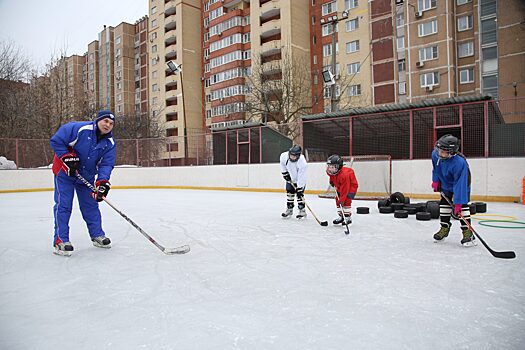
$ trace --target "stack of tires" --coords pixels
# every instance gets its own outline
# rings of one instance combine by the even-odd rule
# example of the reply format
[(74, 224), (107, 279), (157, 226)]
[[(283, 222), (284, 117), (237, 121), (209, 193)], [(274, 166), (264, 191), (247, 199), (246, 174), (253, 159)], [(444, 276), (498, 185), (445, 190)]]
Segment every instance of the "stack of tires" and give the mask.
[[(378, 202), (379, 213), (386, 214), (394, 213), (394, 218), (406, 218), (410, 215), (415, 215), (417, 220), (426, 221), (433, 219), (439, 219), (439, 201), (435, 200), (431, 201), (415, 203), (410, 203), (410, 198), (402, 193), (400, 192), (394, 192), (389, 198), (380, 200)], [(482, 202), (475, 202), (470, 204), (471, 215), (478, 213), (486, 212), (486, 203)]]

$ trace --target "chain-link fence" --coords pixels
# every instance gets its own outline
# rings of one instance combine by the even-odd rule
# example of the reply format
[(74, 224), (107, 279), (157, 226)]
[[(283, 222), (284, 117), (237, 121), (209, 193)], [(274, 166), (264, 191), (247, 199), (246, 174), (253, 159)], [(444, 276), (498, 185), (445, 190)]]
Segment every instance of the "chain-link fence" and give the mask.
[[(388, 155), (393, 159), (422, 159), (429, 158), (436, 140), (443, 135), (449, 133), (458, 137), (461, 141), (463, 153), (468, 157), (525, 157), (525, 99), (502, 100), (504, 101), (480, 100), (472, 102), (401, 109), (390, 111), (372, 107), (361, 113), (340, 112), (335, 118), (325, 114), (315, 119), (306, 118), (296, 124), (271, 126), (259, 125), (204, 132), (193, 132), (185, 137), (181, 136), (150, 139), (117, 139), (117, 165), (131, 165), (147, 167), (161, 166), (236, 164), (253, 164), (278, 162), (279, 154), (292, 146), (293, 142), (289, 135), (291, 130), (299, 130), (298, 143), (302, 143), (306, 156), (311, 155), (310, 161), (324, 161), (331, 154), (350, 156), (377, 154)], [(0, 139), (0, 155), (14, 161), (20, 169), (48, 166), (52, 163), (53, 153), (48, 140)]]

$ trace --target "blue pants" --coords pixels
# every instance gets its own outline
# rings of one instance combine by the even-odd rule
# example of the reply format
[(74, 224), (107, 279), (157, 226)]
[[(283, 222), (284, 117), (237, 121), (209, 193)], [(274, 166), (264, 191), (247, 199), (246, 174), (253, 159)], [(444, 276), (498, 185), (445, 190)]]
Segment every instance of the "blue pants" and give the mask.
[(82, 216), (87, 225), (89, 234), (92, 238), (106, 235), (102, 229), (101, 213), (100, 212), (98, 202), (94, 200), (91, 194), (92, 191), (86, 185), (76, 178), (68, 176), (61, 172), (54, 178), (54, 199), (55, 203), (53, 210), (55, 224), (54, 231), (54, 243), (69, 242), (69, 222), (72, 210), (74, 193), (76, 191), (80, 209)]

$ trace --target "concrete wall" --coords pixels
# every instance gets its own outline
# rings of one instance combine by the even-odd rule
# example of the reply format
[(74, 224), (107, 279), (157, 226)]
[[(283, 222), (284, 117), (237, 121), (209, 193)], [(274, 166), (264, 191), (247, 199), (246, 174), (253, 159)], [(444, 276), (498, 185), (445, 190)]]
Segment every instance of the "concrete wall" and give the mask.
[[(134, 168), (136, 167), (115, 168), (111, 181), (114, 188), (179, 188), (240, 190), (255, 191), (282, 191), (284, 187), (279, 164), (262, 164), (258, 165), (225, 165), (190, 167)], [(486, 158), (481, 159), (469, 159), (473, 179), (472, 200), (507, 201), (518, 201), (521, 193), (522, 180), (525, 175), (525, 158)], [(412, 197), (427, 198), (435, 198), (430, 187), (432, 166), (430, 160), (414, 160), (412, 161), (394, 161), (392, 174), (393, 190), (402, 192)], [(0, 193), (26, 191), (52, 190), (53, 186), (53, 176), (50, 169), (29, 169), (25, 170), (0, 170)], [(378, 183), (382, 181), (369, 181), (372, 179), (382, 177), (375, 162), (367, 162), (371, 164), (354, 164), (358, 180), (361, 184), (360, 191), (380, 192), (383, 184), (374, 189), (370, 183)], [(321, 193), (327, 189), (328, 183), (324, 163), (309, 163), (307, 193)]]

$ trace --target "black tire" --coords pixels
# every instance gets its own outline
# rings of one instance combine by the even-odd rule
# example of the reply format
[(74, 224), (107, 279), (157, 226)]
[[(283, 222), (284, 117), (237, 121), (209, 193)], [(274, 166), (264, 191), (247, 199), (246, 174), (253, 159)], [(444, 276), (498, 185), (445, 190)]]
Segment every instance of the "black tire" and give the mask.
[(469, 203), (470, 210), (470, 214), (473, 215), (477, 213), (477, 207), (475, 203), (471, 203), (470, 205)]
[(383, 199), (378, 201), (378, 208), (383, 207), (389, 207), (391, 203), (390, 204), (390, 199)]
[(405, 210), (396, 210), (394, 213), (394, 217), (397, 218), (408, 218), (408, 212)]
[(405, 196), (405, 200), (404, 203), (406, 204), (410, 204), (410, 197)]
[(431, 220), (431, 214), (427, 212), (420, 212), (416, 213), (416, 219), (422, 221), (427, 221)]
[(369, 214), (369, 208), (367, 207), (357, 207), (356, 212), (358, 214)]
[(486, 213), (487, 211), (487, 204), (484, 202), (474, 202), (474, 203), (476, 206), (476, 213)]
[(391, 207), (380, 207), (379, 210), (380, 213), (384, 214), (388, 214), (393, 212), (393, 208)]
[(390, 199), (391, 203), (405, 203), (405, 196), (400, 192), (396, 192), (392, 194), (391, 193)]
[(409, 215), (413, 215), (417, 213), (417, 208), (415, 207), (409, 207), (405, 206), (406, 207), (403, 209), (407, 211)]
[(426, 211), (431, 214), (431, 218), (434, 219), (438, 219), (440, 215), (440, 209), (439, 202), (435, 201), (428, 201), (426, 207)]
[(392, 207), (394, 211), (399, 210), (403, 210), (404, 206), (404, 204), (402, 203), (392, 203), (391, 206)]

